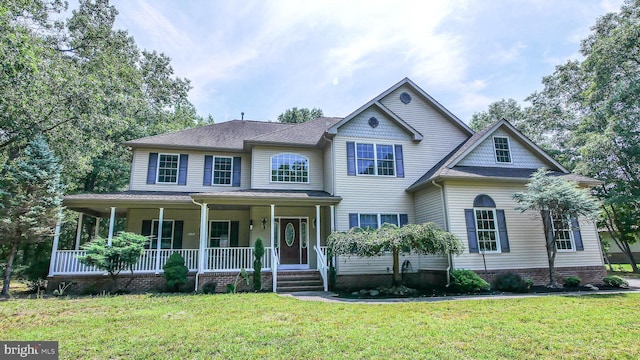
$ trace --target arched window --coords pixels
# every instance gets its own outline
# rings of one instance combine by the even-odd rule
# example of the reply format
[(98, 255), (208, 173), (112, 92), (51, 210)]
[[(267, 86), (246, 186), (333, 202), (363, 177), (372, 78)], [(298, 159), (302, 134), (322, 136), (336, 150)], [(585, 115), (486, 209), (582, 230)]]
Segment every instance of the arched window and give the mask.
[(495, 201), (489, 196), (485, 194), (481, 194), (475, 197), (473, 204), (474, 209), (466, 209), (465, 213), (470, 252), (481, 253), (491, 253), (510, 252), (504, 210), (496, 209)]
[(304, 183), (309, 183), (309, 162), (308, 158), (297, 154), (285, 153), (281, 153), (271, 157), (271, 182)]

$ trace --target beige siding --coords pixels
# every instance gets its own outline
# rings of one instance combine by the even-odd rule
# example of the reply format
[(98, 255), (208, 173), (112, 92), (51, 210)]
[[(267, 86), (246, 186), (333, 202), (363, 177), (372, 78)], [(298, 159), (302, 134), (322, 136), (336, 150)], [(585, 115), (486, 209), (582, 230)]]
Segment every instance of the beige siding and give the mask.
[[(249, 154), (213, 152), (191, 151), (184, 151), (174, 150), (168, 151), (160, 149), (134, 149), (130, 190), (153, 191), (204, 192), (227, 191), (250, 188), (251, 168), (251, 159)], [(187, 182), (186, 186), (171, 184), (146, 184), (149, 154), (153, 152), (158, 153), (164, 153), (189, 154), (188, 165)], [(223, 186), (203, 186), (204, 168), (204, 155), (236, 157), (241, 156), (241, 187)]]
[[(338, 275), (369, 274), (393, 274), (393, 259), (392, 255), (381, 255), (383, 256), (363, 257), (355, 257), (339, 256), (336, 265), (336, 270)], [(407, 259), (411, 264), (411, 272), (416, 272), (421, 269), (432, 270), (445, 270), (448, 265), (448, 261), (446, 257), (438, 256), (431, 256), (415, 254), (400, 254), (399, 262), (401, 266)]]
[[(411, 135), (397, 125), (397, 123), (389, 118), (382, 112), (375, 108), (370, 108), (358, 115), (340, 128), (340, 135), (350, 137), (370, 139), (385, 139), (402, 141), (403, 140), (411, 140)], [(369, 126), (369, 118), (375, 117), (378, 121), (378, 125), (375, 127)]]
[[(538, 215), (530, 212), (522, 213), (514, 208), (518, 205), (512, 200), (513, 193), (526, 190), (523, 184), (479, 182), (449, 181), (445, 183), (451, 230), (464, 243), (465, 251), (462, 255), (454, 257), (454, 267), (480, 270), (484, 269), (482, 255), (468, 252), (468, 241), (466, 230), (464, 209), (472, 208), (474, 198), (479, 194), (486, 194), (492, 197), (496, 204), (496, 209), (504, 209), (510, 245), (510, 252), (498, 254), (485, 254), (487, 269), (543, 268), (548, 266), (542, 222)], [(603, 264), (597, 233), (594, 224), (580, 218), (581, 233), (585, 251), (563, 252), (558, 252), (556, 259), (556, 267), (583, 266), (598, 266)]]
[[(463, 159), (457, 164), (461, 166), (473, 166), (496, 167), (522, 168), (535, 169), (541, 167), (547, 166), (543, 160), (529, 150), (517, 139), (509, 135), (503, 129), (497, 129), (493, 135), (488, 137)], [(511, 157), (512, 163), (498, 163), (496, 160), (493, 136), (498, 136), (507, 137), (509, 140)]]
[(332, 148), (332, 144), (327, 146), (326, 146), (323, 152), (323, 159), (324, 163), (323, 174), (324, 189), (327, 193), (332, 194), (333, 192), (333, 171)]
[(442, 199), (442, 190), (434, 185), (423, 190), (416, 192), (414, 196), (415, 198), (416, 223), (433, 222), (440, 226), (442, 229), (446, 229), (445, 217)]
[[(323, 190), (324, 184), (323, 171), (324, 167), (322, 150), (293, 148), (294, 147), (268, 147), (254, 146), (252, 153), (252, 170), (251, 188), (256, 189), (276, 189), (299, 190)], [(271, 156), (283, 153), (288, 153), (297, 154), (306, 157), (309, 161), (309, 183), (285, 183), (271, 182)]]

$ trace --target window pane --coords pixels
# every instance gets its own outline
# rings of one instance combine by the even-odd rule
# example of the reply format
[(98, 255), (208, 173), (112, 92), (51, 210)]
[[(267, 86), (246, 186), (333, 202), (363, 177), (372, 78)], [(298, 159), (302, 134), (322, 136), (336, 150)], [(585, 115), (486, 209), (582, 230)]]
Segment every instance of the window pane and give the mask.
[(228, 239), (229, 240), (229, 221), (212, 221), (210, 224), (210, 232), (209, 247), (229, 247)]
[[(173, 228), (174, 222), (171, 220), (164, 220), (162, 228), (161, 247), (163, 249), (168, 249), (172, 248), (173, 236)], [(153, 219), (152, 224), (152, 231), (150, 243), (150, 248), (157, 248), (158, 221)]]
[(503, 163), (509, 163), (511, 162), (509, 145), (508, 138), (504, 137), (494, 137), (494, 143), (496, 155), (496, 161)]
[(232, 158), (226, 157), (215, 157), (214, 162), (213, 179), (213, 183), (219, 185), (231, 185), (232, 169)]
[(476, 222), (476, 230), (479, 250), (483, 252), (494, 252), (498, 251), (498, 236), (494, 210), (475, 210)]
[(395, 163), (394, 161), (393, 146), (389, 145), (377, 145), (376, 148), (378, 172), (378, 175), (382, 175), (393, 176), (395, 175), (394, 167)]
[(568, 218), (563, 218), (557, 215), (553, 217), (552, 223), (556, 245), (557, 250), (572, 250), (573, 248), (571, 229), (570, 222)]
[(360, 227), (363, 228), (377, 229), (378, 227), (378, 223), (377, 214), (360, 214)]
[(375, 168), (374, 145), (372, 144), (357, 144), (356, 154), (357, 162), (358, 174), (367, 175), (375, 175)]
[(294, 154), (279, 154), (271, 158), (272, 182), (288, 182), (307, 183), (309, 182), (308, 173), (308, 159), (300, 155)]
[(177, 181), (178, 166), (179, 156), (175, 155), (162, 154), (159, 155), (158, 174), (158, 183), (176, 183)]
[(301, 247), (303, 248), (307, 248), (308, 244), (308, 238), (307, 227), (307, 223), (303, 221), (302, 223), (301, 221)]
[(380, 216), (380, 220), (381, 224), (387, 223), (392, 224), (399, 226), (398, 215), (396, 214), (381, 214)]

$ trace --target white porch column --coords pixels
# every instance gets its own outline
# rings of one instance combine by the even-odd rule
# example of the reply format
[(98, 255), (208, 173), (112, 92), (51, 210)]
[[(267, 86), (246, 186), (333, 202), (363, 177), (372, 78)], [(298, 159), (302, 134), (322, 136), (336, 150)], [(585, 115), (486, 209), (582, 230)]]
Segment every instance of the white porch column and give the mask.
[(48, 276), (50, 277), (54, 275), (55, 263), (57, 259), (57, 254), (59, 241), (61, 224), (62, 216), (62, 209), (59, 210), (58, 216), (58, 220), (55, 229), (52, 247), (52, 251), (50, 263)]
[(207, 267), (205, 261), (205, 252), (207, 236), (207, 223), (208, 215), (207, 213), (208, 207), (206, 203), (201, 204), (200, 224), (200, 228), (199, 255), (199, 268), (198, 272), (202, 274)]
[(275, 251), (275, 239), (274, 235), (275, 213), (275, 204), (270, 204), (270, 227), (269, 229), (271, 242), (272, 262), (272, 270), (273, 292), (277, 292), (277, 275), (278, 261), (276, 257), (277, 253)]
[(111, 246), (112, 242), (114, 228), (115, 220), (115, 213), (116, 207), (111, 207), (110, 219), (108, 237), (108, 246)]
[(330, 229), (332, 232), (335, 231), (335, 207), (334, 205), (330, 205), (330, 222), (331, 224)]
[(99, 235), (99, 230), (100, 220), (101, 218), (99, 217), (94, 218), (96, 219), (95, 227), (94, 232), (94, 238), (97, 238)]
[(75, 250), (79, 250), (81, 238), (83, 222), (83, 213), (79, 213), (77, 225), (76, 237), (75, 244)]
[(315, 205), (316, 211), (316, 234), (317, 248), (320, 249), (320, 240), (321, 232), (320, 213), (320, 205)]
[(156, 265), (156, 274), (158, 274), (160, 270), (160, 261), (161, 249), (161, 245), (163, 222), (164, 208), (159, 208), (159, 219), (158, 221), (157, 240)]

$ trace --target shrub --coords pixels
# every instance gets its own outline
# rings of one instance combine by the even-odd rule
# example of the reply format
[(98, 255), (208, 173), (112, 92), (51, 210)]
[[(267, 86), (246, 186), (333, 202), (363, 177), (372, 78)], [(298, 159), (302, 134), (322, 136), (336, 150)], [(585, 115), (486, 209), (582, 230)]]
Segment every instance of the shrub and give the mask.
[(530, 287), (524, 279), (519, 275), (511, 272), (507, 272), (496, 277), (492, 284), (493, 289), (501, 291), (514, 292), (527, 292)]
[(217, 286), (218, 285), (217, 282), (209, 282), (203, 285), (201, 290), (203, 294), (214, 294)]
[(614, 275), (612, 276), (608, 276), (603, 279), (603, 282), (607, 285), (614, 287), (621, 288), (627, 288), (629, 287), (629, 283), (624, 279), (618, 276)]
[(164, 271), (163, 276), (165, 278), (168, 291), (174, 292), (178, 291), (181, 286), (187, 283), (188, 268), (185, 266), (184, 259), (179, 253), (173, 253), (168, 259), (166, 263), (163, 268)]
[(262, 288), (262, 277), (261, 279), (262, 257), (264, 256), (265, 250), (262, 238), (258, 237), (255, 242), (254, 249), (254, 257), (255, 257), (253, 265), (254, 269), (253, 276), (253, 287), (255, 291), (260, 291)]
[(460, 269), (455, 269), (450, 272), (451, 280), (451, 285), (453, 290), (466, 293), (469, 292), (476, 292), (488, 290), (490, 286), (486, 281), (481, 278), (474, 272), (470, 270)]
[(581, 279), (577, 276), (569, 276), (563, 279), (563, 286), (566, 287), (577, 287), (580, 285), (581, 281)]

